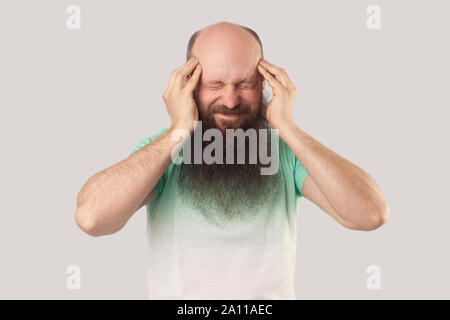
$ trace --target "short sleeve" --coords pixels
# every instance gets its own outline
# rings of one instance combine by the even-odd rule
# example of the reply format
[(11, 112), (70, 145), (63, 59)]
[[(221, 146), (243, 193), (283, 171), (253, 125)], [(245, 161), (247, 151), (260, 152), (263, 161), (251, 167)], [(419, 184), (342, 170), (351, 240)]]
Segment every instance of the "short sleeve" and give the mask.
[(303, 167), (302, 163), (301, 163), (294, 154), (295, 160), (294, 171), (294, 175), (296, 191), (298, 196), (303, 197), (303, 195), (301, 192), (303, 184), (308, 174), (307, 170)]
[[(140, 141), (131, 153), (130, 155), (131, 155), (138, 151), (145, 146), (155, 139), (162, 135), (163, 133), (167, 131), (166, 127), (159, 132), (151, 136)], [(164, 172), (164, 173), (158, 181), (155, 187), (156, 193), (156, 195), (159, 195), (162, 191), (163, 190), (166, 178), (166, 172)]]

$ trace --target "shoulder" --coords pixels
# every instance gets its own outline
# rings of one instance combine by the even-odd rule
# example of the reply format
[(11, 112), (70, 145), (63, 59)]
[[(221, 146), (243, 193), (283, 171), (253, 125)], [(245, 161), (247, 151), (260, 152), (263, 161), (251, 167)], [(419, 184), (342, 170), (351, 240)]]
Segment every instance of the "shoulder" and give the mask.
[(148, 137), (143, 139), (144, 140), (139, 141), (137, 145), (132, 152), (133, 153), (137, 152), (139, 150), (148, 144), (152, 141), (160, 136), (168, 130), (167, 128), (164, 128), (157, 133), (156, 133)]

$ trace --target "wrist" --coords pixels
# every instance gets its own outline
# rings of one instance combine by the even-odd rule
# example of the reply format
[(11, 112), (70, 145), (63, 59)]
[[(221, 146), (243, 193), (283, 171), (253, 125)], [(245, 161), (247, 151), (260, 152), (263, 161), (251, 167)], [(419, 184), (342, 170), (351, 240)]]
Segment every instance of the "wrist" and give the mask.
[(295, 124), (292, 120), (279, 120), (275, 121), (273, 120), (269, 120), (269, 123), (272, 128), (276, 128), (281, 130), (283, 128), (288, 128), (296, 125)]
[(171, 126), (170, 126), (169, 130), (173, 132), (176, 131), (186, 130), (189, 134), (190, 135), (193, 133), (196, 127), (196, 125), (195, 121), (193, 121), (189, 123), (179, 122), (172, 122)]
[(279, 129), (279, 134), (280, 138), (284, 140), (286, 143), (286, 141), (290, 135), (291, 136), (296, 130), (300, 130), (299, 129), (293, 121), (286, 121), (281, 124), (275, 127)]

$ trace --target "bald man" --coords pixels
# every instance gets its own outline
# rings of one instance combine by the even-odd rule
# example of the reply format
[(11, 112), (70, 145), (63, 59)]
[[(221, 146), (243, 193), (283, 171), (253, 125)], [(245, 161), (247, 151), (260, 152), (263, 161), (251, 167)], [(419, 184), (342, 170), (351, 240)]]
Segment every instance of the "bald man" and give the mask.
[[(172, 73), (166, 90), (162, 96), (171, 119), (171, 124), (140, 142), (129, 157), (91, 177), (78, 194), (76, 220), (80, 228), (92, 236), (112, 234), (120, 230), (134, 213), (143, 206), (147, 207), (147, 227), (150, 256), (148, 276), (148, 299), (295, 299), (294, 282), (296, 243), (296, 223), (299, 200), (303, 197), (313, 202), (346, 228), (357, 230), (375, 230), (388, 219), (389, 209), (377, 184), (370, 175), (315, 140), (296, 125), (292, 118), (297, 90), (285, 70), (264, 59), (261, 41), (257, 34), (249, 28), (228, 22), (219, 22), (195, 32), (188, 43), (186, 63)], [(272, 174), (262, 175), (261, 170), (266, 164), (259, 156), (256, 163), (217, 161), (210, 163), (190, 161), (174, 162), (173, 154), (183, 155), (186, 146), (196, 147), (194, 136), (206, 138), (208, 132), (214, 132), (216, 141), (224, 141), (223, 146), (215, 149), (215, 159), (226, 160), (228, 155), (232, 158), (243, 152), (247, 161), (250, 157), (251, 147), (269, 148), (271, 155), (277, 156), (278, 170)], [(226, 136), (227, 130), (239, 130), (271, 134), (260, 135), (243, 149), (235, 147), (226, 148), (235, 140)], [(212, 134), (208, 139), (201, 139), (200, 150), (207, 153)], [(264, 93), (266, 82), (272, 88), (273, 96), (270, 100)]]

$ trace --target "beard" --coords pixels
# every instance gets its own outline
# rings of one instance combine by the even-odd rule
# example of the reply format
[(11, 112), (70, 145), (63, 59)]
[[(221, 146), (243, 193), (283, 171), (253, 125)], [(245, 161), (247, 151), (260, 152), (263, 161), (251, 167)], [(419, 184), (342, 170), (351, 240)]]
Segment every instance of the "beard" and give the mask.
[[(272, 157), (270, 127), (266, 118), (267, 99), (262, 93), (258, 109), (252, 113), (249, 105), (244, 102), (232, 109), (222, 105), (210, 106), (208, 111), (199, 112), (199, 119), (203, 122), (195, 129), (201, 131), (201, 137), (207, 129), (219, 129), (222, 135), (223, 147), (222, 153), (223, 159), (222, 163), (216, 163), (208, 164), (203, 161), (199, 164), (194, 164), (192, 151), (190, 163), (181, 163), (178, 182), (183, 200), (188, 203), (209, 222), (222, 225), (235, 221), (243, 221), (255, 216), (261, 209), (269, 207), (276, 201), (280, 193), (281, 177), (279, 170), (273, 175), (261, 175), (261, 168), (268, 166), (261, 163), (258, 156), (256, 163), (249, 163), (251, 149), (249, 138), (245, 137), (244, 164), (238, 164), (236, 159), (239, 151), (237, 144), (232, 141), (227, 141), (226, 129), (255, 129), (257, 134), (256, 154), (259, 154), (260, 142), (260, 129), (266, 130), (267, 144), (264, 153)], [(237, 119), (217, 122), (214, 117), (216, 112), (239, 115)], [(228, 145), (231, 144), (234, 157), (233, 164), (226, 163)], [(202, 140), (202, 155), (205, 148), (211, 142)], [(194, 150), (194, 139), (190, 138), (186, 143), (191, 144), (191, 150)]]

